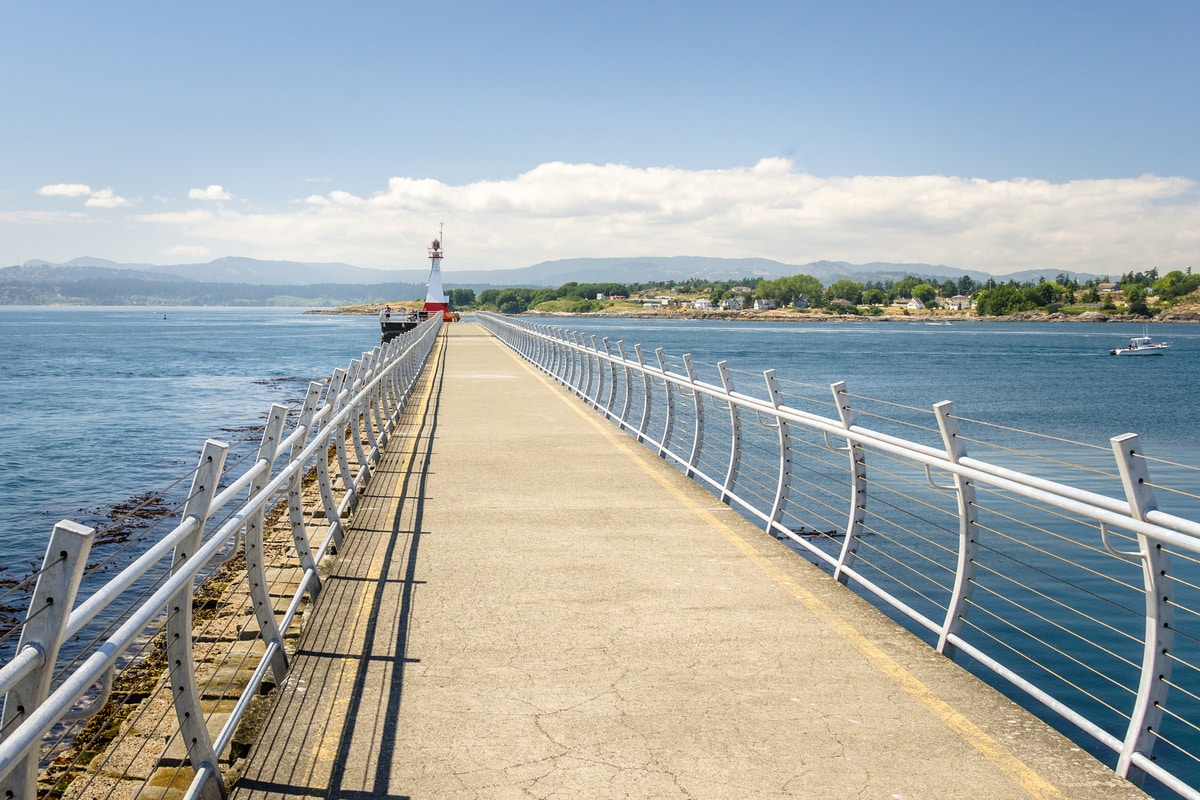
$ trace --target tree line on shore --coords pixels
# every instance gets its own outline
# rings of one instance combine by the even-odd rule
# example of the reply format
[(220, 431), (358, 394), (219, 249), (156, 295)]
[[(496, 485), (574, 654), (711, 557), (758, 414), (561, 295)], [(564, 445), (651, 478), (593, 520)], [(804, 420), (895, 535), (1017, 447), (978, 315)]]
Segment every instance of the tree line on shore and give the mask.
[(838, 313), (879, 314), (886, 305), (917, 298), (926, 309), (945, 306), (951, 298), (968, 297), (979, 315), (1002, 316), (1031, 311), (1118, 310), (1118, 302), (1125, 312), (1148, 317), (1200, 289), (1200, 275), (1192, 275), (1190, 266), (1186, 271), (1172, 270), (1161, 276), (1157, 268), (1123, 274), (1119, 280), (1093, 279), (1082, 282), (1063, 272), (1051, 280), (1001, 282), (992, 277), (982, 282), (965, 275), (956, 281), (907, 276), (899, 280), (870, 280), (862, 282), (842, 278), (827, 286), (811, 275), (801, 274), (773, 279), (743, 278), (739, 280), (715, 281), (697, 278), (648, 283), (567, 283), (557, 288), (522, 288), (486, 289), (476, 296), (472, 290), (450, 290), (452, 304), (458, 308), (478, 308), (511, 314), (534, 310), (553, 312), (584, 313), (606, 309), (635, 298), (662, 294), (691, 299), (708, 299), (715, 307), (739, 294), (770, 301), (778, 308), (793, 304), (816, 309), (836, 308)]

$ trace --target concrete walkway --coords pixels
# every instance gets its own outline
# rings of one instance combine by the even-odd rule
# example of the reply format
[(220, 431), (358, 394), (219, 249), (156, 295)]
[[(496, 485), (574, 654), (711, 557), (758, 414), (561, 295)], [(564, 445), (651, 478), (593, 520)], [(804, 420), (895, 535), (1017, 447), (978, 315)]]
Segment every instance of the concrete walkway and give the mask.
[(236, 788), (236, 798), (883, 798), (1124, 798), (1144, 796), (1053, 731), (934, 652), (612, 427), (572, 396), (525, 365), (473, 324), (452, 325), (402, 435), (393, 440), (312, 615), (288, 681)]

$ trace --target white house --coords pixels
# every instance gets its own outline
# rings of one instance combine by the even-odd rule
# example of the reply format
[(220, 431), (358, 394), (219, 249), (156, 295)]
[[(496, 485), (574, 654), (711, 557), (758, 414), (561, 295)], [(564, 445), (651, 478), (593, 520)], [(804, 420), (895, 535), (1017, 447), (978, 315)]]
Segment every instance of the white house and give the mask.
[(709, 299), (705, 299), (695, 299), (692, 303), (692, 309), (705, 310), (712, 308), (712, 303)]
[(953, 310), (966, 310), (972, 308), (972, 302), (969, 296), (959, 294), (945, 300), (945, 308)]
[(906, 308), (910, 310), (923, 310), (925, 307), (924, 303), (918, 298), (914, 297), (907, 302)]
[(775, 308), (774, 301), (766, 298), (759, 298), (754, 301), (754, 310), (759, 311), (770, 310)]

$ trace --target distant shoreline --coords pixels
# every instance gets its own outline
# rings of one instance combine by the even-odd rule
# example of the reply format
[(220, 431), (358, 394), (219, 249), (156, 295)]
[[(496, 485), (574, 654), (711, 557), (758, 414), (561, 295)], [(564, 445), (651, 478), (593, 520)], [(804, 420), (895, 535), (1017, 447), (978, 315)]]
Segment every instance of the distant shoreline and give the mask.
[[(1066, 323), (1078, 322), (1151, 323), (1200, 323), (1200, 309), (1187, 308), (1169, 312), (1159, 317), (1150, 318), (1133, 315), (1092, 312), (1076, 315), (1059, 313), (1027, 312), (1003, 316), (988, 316), (959, 312), (927, 312), (912, 314), (887, 314), (876, 316), (842, 314), (800, 313), (788, 310), (748, 311), (695, 310), (691, 309), (665, 310), (624, 309), (574, 313), (527, 311), (514, 316), (528, 318), (580, 318), (676, 319), (760, 322), (839, 322), (860, 323), (1023, 322)], [(305, 314), (330, 315), (377, 316), (386, 304), (369, 305), (307, 310)]]

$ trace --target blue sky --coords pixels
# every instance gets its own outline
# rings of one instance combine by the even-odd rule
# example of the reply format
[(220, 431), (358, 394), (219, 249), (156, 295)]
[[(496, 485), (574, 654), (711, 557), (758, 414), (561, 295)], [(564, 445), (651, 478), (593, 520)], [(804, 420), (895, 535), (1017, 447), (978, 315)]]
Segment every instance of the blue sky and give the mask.
[(1021, 269), (1071, 269), (1105, 274), (1149, 267), (1180, 268), (1200, 262), (1200, 2), (1029, 2), (450, 2), (433, 3), (15, 2), (0, 5), (4, 65), (0, 80), (0, 265), (91, 256), (124, 262), (181, 263), (232, 255), (410, 268), (422, 265), (427, 240), (446, 223), (447, 269), (522, 266), (553, 258), (624, 255), (764, 256), (795, 264), (819, 259), (942, 263), (1001, 274)]

